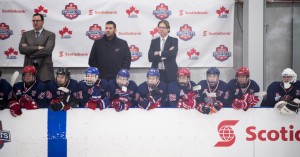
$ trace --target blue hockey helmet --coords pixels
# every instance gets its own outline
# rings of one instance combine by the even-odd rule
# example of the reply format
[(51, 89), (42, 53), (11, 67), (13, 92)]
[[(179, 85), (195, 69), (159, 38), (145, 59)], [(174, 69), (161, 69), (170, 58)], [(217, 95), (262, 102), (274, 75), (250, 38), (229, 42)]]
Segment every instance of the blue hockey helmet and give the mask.
[(126, 69), (122, 69), (118, 72), (117, 76), (129, 78), (130, 76), (130, 72)]
[(152, 69), (149, 69), (146, 76), (148, 77), (151, 76), (155, 76), (159, 78), (160, 76), (159, 70), (154, 68), (150, 68)]
[(87, 68), (85, 73), (86, 75), (89, 74), (94, 74), (99, 76), (99, 70), (95, 67), (90, 67), (88, 68)]
[(206, 73), (208, 75), (209, 74), (213, 74), (220, 75), (220, 72), (218, 68), (214, 67), (210, 67), (210, 69), (209, 67)]

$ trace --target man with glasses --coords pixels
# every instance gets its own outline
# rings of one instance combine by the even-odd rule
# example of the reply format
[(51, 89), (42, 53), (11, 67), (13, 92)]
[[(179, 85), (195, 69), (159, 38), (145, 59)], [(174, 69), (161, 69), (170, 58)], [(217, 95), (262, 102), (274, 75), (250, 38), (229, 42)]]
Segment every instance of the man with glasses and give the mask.
[(37, 75), (37, 79), (46, 83), (47, 82), (54, 79), (54, 73), (52, 57), (52, 52), (54, 48), (55, 44), (55, 34), (51, 32), (44, 29), (43, 27), (44, 23), (44, 19), (43, 15), (39, 14), (34, 14), (32, 18), (32, 22), (33, 26), (34, 29), (23, 33), (21, 40), (19, 44), (19, 50), (21, 54), (25, 55), (24, 63), (24, 67), (30, 65), (34, 66), (37, 70), (38, 74)]
[(170, 25), (168, 21), (166, 20), (160, 20), (157, 26), (160, 37), (152, 40), (151, 43), (150, 48), (148, 52), (148, 56), (149, 62), (152, 62), (151, 68), (154, 68), (159, 69), (160, 75), (160, 80), (165, 82), (168, 84), (172, 82), (177, 80), (177, 75), (178, 67), (176, 62), (176, 58), (178, 50), (178, 39), (173, 37), (169, 36), (170, 30)]
[(97, 67), (101, 72), (99, 77), (102, 79), (111, 80), (116, 78), (117, 74), (120, 69), (130, 69), (131, 61), (131, 54), (128, 45), (126, 41), (121, 39), (116, 36), (116, 24), (112, 21), (107, 21), (105, 27), (105, 35), (100, 39), (95, 41), (92, 48), (89, 58), (89, 63), (88, 61), (89, 66), (93, 67)]

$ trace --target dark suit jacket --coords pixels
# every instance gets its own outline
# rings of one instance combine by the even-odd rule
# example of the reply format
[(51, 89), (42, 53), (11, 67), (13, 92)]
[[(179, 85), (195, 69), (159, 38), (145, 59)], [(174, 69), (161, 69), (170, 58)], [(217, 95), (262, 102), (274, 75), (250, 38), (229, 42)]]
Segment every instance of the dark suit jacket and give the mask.
[[(37, 70), (38, 74), (37, 77), (42, 81), (53, 80), (54, 78), (54, 73), (52, 57), (52, 52), (54, 48), (55, 44), (55, 34), (51, 32), (44, 29), (43, 30), (40, 35), (36, 40), (35, 37), (35, 32), (34, 30), (28, 31), (23, 33), (21, 40), (19, 44), (19, 50), (21, 54), (25, 55), (24, 63), (24, 67), (28, 65), (33, 65), (33, 60), (37, 60)], [(45, 49), (38, 50), (38, 46), (43, 46), (44, 48)], [(27, 47), (22, 46), (22, 44), (27, 44)]]
[(162, 50), (161, 55), (162, 56), (156, 55), (154, 55), (155, 51), (160, 51), (160, 37), (157, 38), (152, 40), (148, 54), (149, 63), (150, 62), (152, 62), (151, 68), (158, 68), (158, 63), (163, 59), (160, 58), (164, 57), (167, 58), (163, 60), (164, 63), (165, 69), (169, 80), (168, 81), (172, 80), (173, 81), (177, 79), (177, 75), (178, 67), (176, 62), (176, 58), (178, 50), (178, 39), (170, 36), (168, 36), (164, 46), (164, 50)]

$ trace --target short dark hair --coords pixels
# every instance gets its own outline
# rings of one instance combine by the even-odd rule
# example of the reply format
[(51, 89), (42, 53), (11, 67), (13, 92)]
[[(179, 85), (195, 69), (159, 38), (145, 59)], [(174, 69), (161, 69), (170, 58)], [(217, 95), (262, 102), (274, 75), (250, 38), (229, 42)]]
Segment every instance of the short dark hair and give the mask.
[(106, 24), (107, 25), (108, 24), (112, 24), (116, 30), (116, 26), (115, 22), (111, 21), (107, 21)]
[(37, 13), (33, 15), (33, 17), (36, 16), (40, 16), (42, 22), (43, 20), (44, 22), (44, 16), (40, 14)]
[[(170, 25), (168, 21), (167, 20), (163, 20), (159, 21), (159, 22), (157, 26), (158, 28), (161, 23), (165, 24), (167, 29), (170, 29)], [(170, 33), (170, 30), (167, 32)]]

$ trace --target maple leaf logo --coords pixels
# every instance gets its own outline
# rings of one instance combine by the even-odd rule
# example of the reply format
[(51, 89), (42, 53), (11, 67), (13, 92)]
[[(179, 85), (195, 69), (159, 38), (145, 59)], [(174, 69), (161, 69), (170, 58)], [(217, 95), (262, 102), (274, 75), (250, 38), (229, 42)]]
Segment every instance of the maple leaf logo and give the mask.
[(190, 58), (194, 58), (199, 56), (200, 54), (200, 52), (197, 52), (197, 50), (193, 48), (193, 49), (190, 50), (192, 51), (187, 52), (187, 54), (189, 57)]
[(65, 26), (62, 30), (59, 31), (59, 33), (61, 36), (61, 37), (65, 36), (63, 35), (66, 34), (66, 33), (70, 35), (73, 33), (71, 32), (73, 31), (69, 30), (70, 29)]
[(139, 12), (139, 10), (135, 10), (137, 9), (133, 6), (130, 7), (130, 8), (126, 10), (126, 12), (128, 15), (128, 16), (132, 15), (130, 14), (134, 12), (136, 14), (140, 13)]
[(229, 10), (228, 10), (223, 6), (218, 10), (216, 10), (216, 13), (220, 16), (222, 16), (224, 14), (229, 14)]
[(10, 48), (6, 51), (4, 51), (4, 54), (8, 57), (6, 58), (10, 58), (10, 55), (14, 55), (14, 56), (18, 55), (18, 51), (15, 51), (12, 47)]
[(41, 5), (36, 9), (34, 9), (34, 12), (38, 14), (39, 13), (41, 12), (48, 13), (48, 9), (46, 9)]
[(154, 28), (151, 32), (150, 30), (150, 34), (153, 38), (155, 34), (158, 33), (158, 28)]

